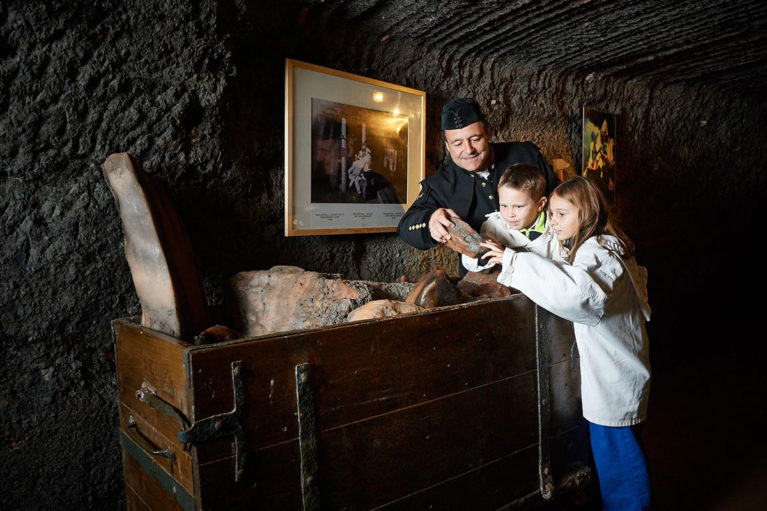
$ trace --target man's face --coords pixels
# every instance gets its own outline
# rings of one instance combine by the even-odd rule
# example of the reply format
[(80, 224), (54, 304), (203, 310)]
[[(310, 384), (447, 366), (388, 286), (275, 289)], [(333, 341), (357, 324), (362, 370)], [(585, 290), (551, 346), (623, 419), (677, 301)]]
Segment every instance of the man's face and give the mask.
[(510, 228), (516, 230), (520, 230), (524, 228), (530, 228), (536, 221), (539, 213), (545, 205), (546, 201), (546, 197), (541, 197), (537, 204), (532, 198), (528, 192), (508, 186), (501, 186), (498, 190), (500, 212), (502, 217)]
[(460, 167), (468, 171), (472, 171), (485, 170), (488, 166), (491, 154), (489, 145), (490, 137), (490, 132), (483, 122), (478, 121), (474, 123), (457, 130), (445, 130), (446, 147), (454, 163)]

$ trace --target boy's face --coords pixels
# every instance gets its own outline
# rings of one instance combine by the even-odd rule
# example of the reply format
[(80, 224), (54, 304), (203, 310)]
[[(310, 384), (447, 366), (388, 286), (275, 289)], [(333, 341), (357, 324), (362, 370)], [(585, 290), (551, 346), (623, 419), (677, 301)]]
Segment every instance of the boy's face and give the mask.
[(560, 197), (553, 195), (550, 201), (551, 225), (559, 241), (565, 241), (574, 237), (578, 231), (579, 226), (578, 209), (574, 204)]
[(509, 227), (513, 229), (518, 230), (531, 227), (535, 222), (540, 211), (542, 211), (546, 203), (546, 197), (541, 197), (537, 202), (533, 200), (529, 193), (509, 186), (501, 186), (498, 191), (500, 210), (501, 215)]

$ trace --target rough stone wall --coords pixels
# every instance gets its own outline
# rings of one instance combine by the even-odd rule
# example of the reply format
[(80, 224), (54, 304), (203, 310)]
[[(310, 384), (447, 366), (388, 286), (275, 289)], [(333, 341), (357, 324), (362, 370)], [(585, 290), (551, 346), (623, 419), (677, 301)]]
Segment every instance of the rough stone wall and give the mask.
[[(110, 152), (130, 152), (167, 187), (193, 241), (211, 303), (220, 302), (223, 280), (239, 271), (264, 269), (280, 263), (365, 280), (391, 281), (403, 273), (414, 279), (436, 264), (455, 272), (454, 259), (444, 249), (421, 252), (408, 248), (392, 234), (283, 238), (283, 102), (284, 58), (290, 57), (427, 91), (427, 173), (435, 172), (443, 155), (438, 131), (440, 106), (451, 97), (471, 94), (484, 104), (500, 141), (524, 137), (538, 144), (550, 161), (559, 157), (578, 169), (581, 106), (619, 112), (618, 215), (639, 246), (639, 258), (649, 266), (657, 336), (668, 328), (685, 349), (705, 335), (706, 323), (689, 333), (698, 313), (709, 314), (722, 307), (698, 298), (716, 289), (738, 294), (748, 287), (721, 270), (728, 254), (721, 249), (719, 230), (728, 229), (728, 240), (749, 233), (751, 216), (764, 192), (765, 103), (761, 99), (720, 94), (714, 91), (567, 74), (465, 56), (453, 61), (450, 52), (426, 52), (407, 41), (369, 39), (322, 16), (321, 6), (305, 12), (303, 2), (169, 2), (154, 0), (46, 2), (37, 0), (0, 3), (0, 272), (0, 418), (3, 454), (0, 458), (0, 506), (6, 509), (119, 509), (123, 507), (117, 428), (116, 386), (110, 320), (140, 312), (123, 254), (120, 219), (99, 166)], [(677, 356), (684, 350), (659, 346), (653, 353)], [(746, 252), (744, 265), (756, 258)]]
[(158, 174), (182, 203), (198, 192), (198, 184), (222, 168), (219, 105), (227, 78), (233, 73), (225, 46), (217, 34), (215, 2), (67, 2), (18, 1), (0, 3), (0, 213), (3, 244), (0, 255), (0, 302), (2, 349), (0, 353), (0, 418), (3, 439), (0, 460), (0, 507), (8, 509), (120, 509), (123, 491), (117, 431), (116, 383), (110, 319), (140, 312), (122, 249), (122, 234), (116, 207), (100, 168), (108, 153), (128, 150), (139, 157), (148, 171)]

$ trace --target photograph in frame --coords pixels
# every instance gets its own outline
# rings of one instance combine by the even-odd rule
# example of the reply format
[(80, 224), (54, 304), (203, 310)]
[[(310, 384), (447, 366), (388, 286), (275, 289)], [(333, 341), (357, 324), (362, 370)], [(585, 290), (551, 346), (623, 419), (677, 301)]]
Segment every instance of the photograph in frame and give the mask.
[(403, 203), (407, 193), (408, 120), (406, 116), (321, 100), (312, 98), (312, 182), (311, 203)]
[(613, 205), (615, 196), (616, 164), (616, 136), (617, 114), (605, 112), (585, 107), (583, 107), (583, 145), (582, 150), (583, 158), (582, 175), (593, 181), (604, 194), (608, 204)]
[(380, 232), (394, 232), (401, 216), (418, 195), (420, 181), (424, 178), (424, 92), (323, 67), (286, 59), (285, 160), (285, 236)]

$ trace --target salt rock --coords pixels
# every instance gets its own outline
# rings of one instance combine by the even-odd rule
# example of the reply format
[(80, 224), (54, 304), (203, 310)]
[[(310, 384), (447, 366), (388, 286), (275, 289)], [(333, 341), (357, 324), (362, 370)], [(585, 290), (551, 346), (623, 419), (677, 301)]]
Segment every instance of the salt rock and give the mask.
[(468, 223), (457, 217), (451, 217), (454, 226), (447, 229), (450, 236), (446, 244), (450, 248), (455, 251), (473, 258), (477, 258), (486, 253), (489, 249), (480, 245), (484, 240)]
[(456, 286), (459, 292), (465, 297), (472, 300), (490, 298), (502, 298), (512, 295), (512, 290), (508, 287), (497, 282), (497, 277), (501, 270), (497, 265), (486, 272), (469, 272), (458, 282)]
[(332, 275), (309, 271), (293, 266), (276, 266), (267, 270), (236, 273), (227, 283), (226, 310), (230, 322), (246, 337), (263, 335), (279, 332), (323, 327), (344, 322), (351, 311), (375, 299), (396, 299), (407, 294), (414, 284), (401, 283), (389, 284), (339, 279), (339, 275)]
[(426, 309), (417, 305), (401, 301), (382, 299), (372, 301), (350, 312), (347, 318), (347, 322), (387, 317), (410, 313), (425, 311)]
[(223, 325), (213, 325), (194, 337), (193, 343), (197, 345), (204, 344), (210, 344), (230, 341), (238, 339), (242, 337), (240, 333), (230, 327)]
[(406, 302), (427, 308), (454, 304), (458, 302), (456, 291), (452, 284), (448, 279), (444, 271), (440, 269), (434, 269), (419, 279), (411, 293), (405, 300)]
[(141, 305), (141, 325), (187, 340), (212, 324), (211, 314), (190, 240), (164, 187), (149, 174), (143, 171), (140, 164), (127, 153), (110, 154), (102, 166), (103, 172), (115, 199), (123, 226), (125, 255), (137, 295)]

